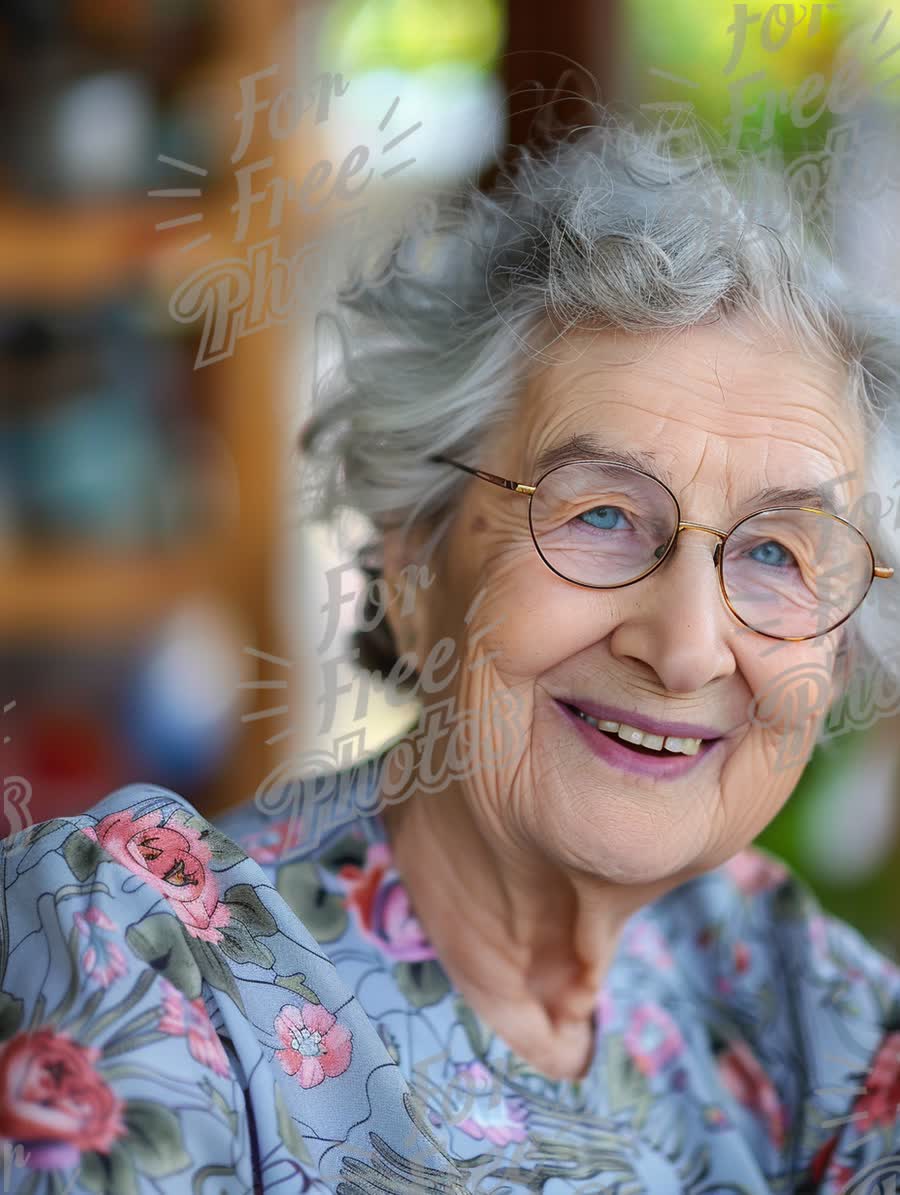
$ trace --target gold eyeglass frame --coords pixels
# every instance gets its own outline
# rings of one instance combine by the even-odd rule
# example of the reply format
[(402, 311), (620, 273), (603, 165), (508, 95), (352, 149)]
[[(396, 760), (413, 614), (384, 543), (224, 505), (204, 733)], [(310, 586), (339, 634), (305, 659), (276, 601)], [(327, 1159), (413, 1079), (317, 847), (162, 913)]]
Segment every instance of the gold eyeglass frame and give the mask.
[[(529, 528), (534, 546), (541, 560), (553, 572), (567, 582), (591, 589), (613, 589), (624, 588), (637, 582), (656, 570), (670, 555), (681, 532), (686, 529), (699, 530), (713, 535), (718, 539), (712, 558), (717, 572), (721, 595), (731, 614), (744, 626), (755, 633), (781, 641), (802, 642), (829, 634), (849, 619), (865, 599), (875, 578), (888, 579), (894, 576), (894, 567), (877, 564), (869, 540), (858, 527), (837, 515), (811, 507), (782, 507), (766, 508), (742, 517), (727, 532), (702, 524), (682, 520), (680, 505), (674, 493), (666, 484), (650, 474), (628, 465), (615, 464), (615, 468), (626, 469), (652, 481), (668, 493), (673, 501), (677, 515), (677, 525), (662, 554), (649, 568), (630, 581), (617, 585), (597, 585), (571, 580), (552, 566), (540, 550), (534, 530), (531, 499), (543, 480), (558, 469), (581, 464), (597, 464), (592, 459), (576, 460), (553, 467), (543, 474), (534, 485), (517, 482), (464, 464), (441, 454), (434, 454), (429, 457), (432, 462), (449, 464), (485, 481), (529, 498)], [(834, 520), (848, 527), (859, 535), (865, 544), (869, 553), (872, 571), (866, 588), (853, 608), (839, 621), (825, 631), (806, 636), (783, 636), (760, 630), (746, 622), (736, 611), (729, 600), (724, 583), (722, 545), (741, 524), (761, 514), (775, 513), (784, 510), (801, 510)]]

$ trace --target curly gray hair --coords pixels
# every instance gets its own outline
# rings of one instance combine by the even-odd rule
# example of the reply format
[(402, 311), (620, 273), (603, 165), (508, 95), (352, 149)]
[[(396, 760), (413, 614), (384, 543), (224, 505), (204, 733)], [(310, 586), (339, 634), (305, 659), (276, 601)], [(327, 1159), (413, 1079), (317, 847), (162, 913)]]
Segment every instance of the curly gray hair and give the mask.
[[(848, 402), (862, 417), (867, 436), (867, 503), (853, 520), (865, 530), (882, 562), (895, 563), (899, 520), (891, 529), (883, 516), (900, 447), (897, 395), (900, 381), (900, 311), (855, 292), (836, 265), (827, 235), (801, 209), (781, 168), (712, 148), (695, 123), (664, 127), (635, 128), (600, 109), (597, 124), (526, 150), (487, 195), (471, 187), (443, 197), (434, 229), (418, 229), (418, 257), (430, 253), (429, 267), (412, 276), (389, 270), (374, 286), (355, 286), (355, 274), (335, 298), (341, 349), (339, 367), (317, 380), (314, 413), (301, 432), (300, 447), (311, 467), (313, 518), (328, 519), (341, 507), (362, 513), (375, 529), (375, 537), (358, 558), (369, 579), (379, 576), (379, 535), (389, 529), (427, 528), (432, 549), (448, 527), (466, 475), (428, 460), (434, 452), (476, 463), (486, 431), (511, 413), (532, 360), (545, 358), (555, 338), (580, 325), (673, 336), (686, 327), (745, 313), (816, 351), (834, 354), (849, 368)], [(883, 655), (888, 624), (881, 600), (894, 594), (871, 594), (848, 628), (871, 658)], [(398, 658), (387, 621), (355, 636), (363, 666), (387, 672)]]

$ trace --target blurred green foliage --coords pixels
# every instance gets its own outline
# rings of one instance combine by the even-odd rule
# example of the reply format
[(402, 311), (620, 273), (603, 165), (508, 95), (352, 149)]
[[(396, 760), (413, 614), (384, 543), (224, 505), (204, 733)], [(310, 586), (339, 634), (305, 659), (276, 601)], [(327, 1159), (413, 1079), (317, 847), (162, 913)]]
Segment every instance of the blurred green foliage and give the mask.
[(323, 37), (325, 61), (339, 63), (341, 68), (354, 74), (380, 69), (414, 71), (445, 63), (466, 63), (488, 70), (494, 66), (505, 36), (505, 6), (498, 0), (339, 0), (328, 9)]
[[(897, 876), (900, 865), (900, 842), (895, 842), (884, 860), (866, 876), (849, 885), (845, 881), (830, 880), (820, 865), (813, 863), (808, 841), (809, 826), (815, 817), (825, 788), (836, 782), (847, 786), (847, 799), (852, 801), (854, 774), (868, 743), (867, 731), (848, 733), (816, 748), (793, 793), (777, 816), (755, 841), (781, 858), (811, 886), (826, 911), (851, 924), (880, 949), (900, 961), (900, 924)], [(833, 850), (836, 854), (842, 850), (842, 837), (836, 833)]]

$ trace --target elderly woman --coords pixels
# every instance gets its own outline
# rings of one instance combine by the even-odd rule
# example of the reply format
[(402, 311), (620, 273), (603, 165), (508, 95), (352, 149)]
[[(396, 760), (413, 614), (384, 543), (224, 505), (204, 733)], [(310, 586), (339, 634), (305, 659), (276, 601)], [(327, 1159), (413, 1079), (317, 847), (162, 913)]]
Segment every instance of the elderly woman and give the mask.
[(363, 662), (418, 699), (422, 714), (401, 738), (335, 775), (307, 775), (208, 824), (181, 796), (141, 783), (112, 794), (86, 815), (41, 824), (6, 842), (0, 970), (0, 1131), (12, 1190), (109, 1192), (601, 1192), (703, 1195), (874, 1191), (900, 1172), (900, 972), (851, 929), (822, 912), (805, 884), (751, 844), (791, 796), (828, 714), (854, 672), (888, 650), (886, 602), (895, 583), (881, 504), (897, 457), (897, 324), (851, 294), (795, 212), (771, 190), (760, 214), (753, 169), (733, 175), (698, 149), (672, 156), (662, 135), (604, 124), (522, 161), (490, 197), (470, 193), (446, 208), (419, 276), (394, 270), (343, 295), (341, 368), (327, 378), (303, 445), (325, 480), (320, 514), (351, 507), (378, 531), (363, 559), (387, 618), (359, 635)]

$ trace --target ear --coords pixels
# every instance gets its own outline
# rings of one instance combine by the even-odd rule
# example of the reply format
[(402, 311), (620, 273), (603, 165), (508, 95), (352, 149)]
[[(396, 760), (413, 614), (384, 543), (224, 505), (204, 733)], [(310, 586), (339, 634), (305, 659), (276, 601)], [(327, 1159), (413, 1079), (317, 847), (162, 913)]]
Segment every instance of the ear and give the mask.
[(421, 582), (422, 570), (427, 567), (424, 561), (424, 532), (392, 529), (383, 533), (382, 544), (382, 572), (385, 588), (384, 602), (385, 614), (398, 654), (411, 654), (415, 659), (417, 669), (427, 654), (427, 591)]

